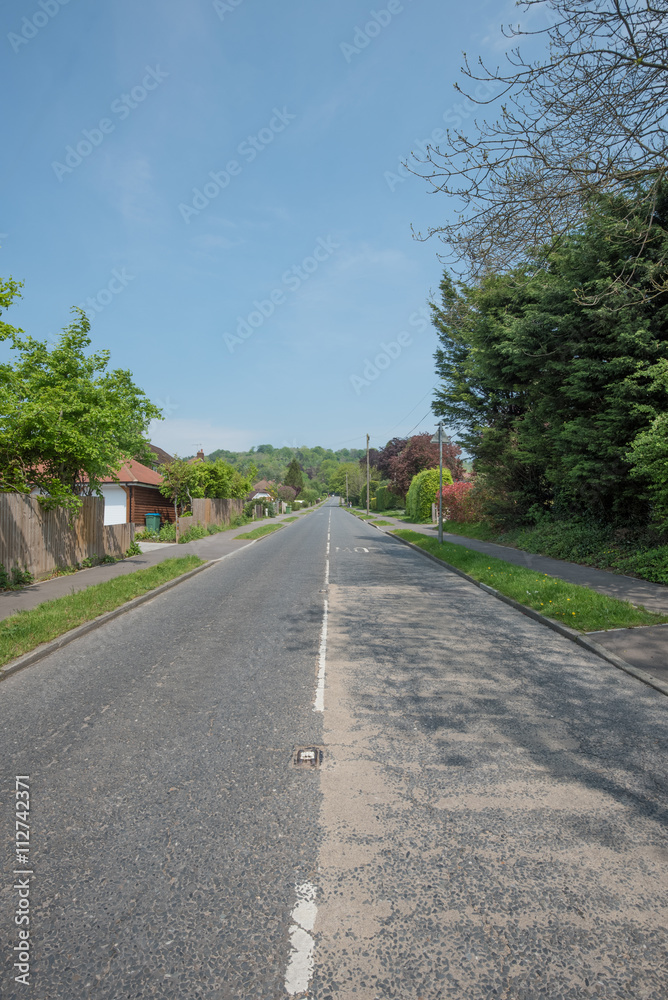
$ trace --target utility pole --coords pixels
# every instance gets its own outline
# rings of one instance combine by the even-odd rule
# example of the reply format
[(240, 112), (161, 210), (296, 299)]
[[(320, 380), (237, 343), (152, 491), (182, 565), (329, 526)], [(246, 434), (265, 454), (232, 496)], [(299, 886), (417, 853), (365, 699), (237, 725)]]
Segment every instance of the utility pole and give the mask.
[(438, 523), (438, 538), (439, 544), (443, 543), (442, 491), (443, 487), (443, 425), (440, 421), (437, 428), (437, 434), (431, 439), (433, 443), (438, 443), (439, 447), (439, 500)]
[(370, 512), (370, 476), (369, 453), (369, 435), (367, 432), (366, 437), (366, 455), (367, 477), (367, 484), (366, 497), (367, 495), (366, 512), (368, 516)]
[(438, 426), (439, 446), (439, 529), (438, 536), (439, 544), (443, 544), (443, 515), (442, 506), (443, 500), (442, 496), (443, 482), (443, 425), (440, 421)]

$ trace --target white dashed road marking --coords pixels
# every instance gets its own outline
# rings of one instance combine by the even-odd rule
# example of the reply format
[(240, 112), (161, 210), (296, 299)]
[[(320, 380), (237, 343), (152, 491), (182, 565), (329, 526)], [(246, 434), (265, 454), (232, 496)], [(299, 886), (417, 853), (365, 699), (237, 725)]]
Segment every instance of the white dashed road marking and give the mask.
[(313, 970), (313, 960), (314, 940), (310, 932), (314, 926), (317, 913), (317, 907), (315, 902), (316, 888), (308, 881), (296, 887), (296, 903), (291, 915), (292, 922), (289, 930), (290, 936), (291, 952), (285, 976), (285, 987), (288, 994), (293, 995), (306, 992)]

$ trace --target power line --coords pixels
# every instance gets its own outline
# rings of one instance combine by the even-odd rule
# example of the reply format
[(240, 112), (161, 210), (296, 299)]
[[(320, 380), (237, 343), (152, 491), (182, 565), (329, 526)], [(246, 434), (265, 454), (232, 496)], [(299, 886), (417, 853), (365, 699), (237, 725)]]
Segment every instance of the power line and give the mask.
[(392, 428), (389, 433), (391, 434), (393, 430), (402, 425), (407, 418), (417, 409), (427, 396), (437, 388), (433, 386), (421, 399), (401, 421)]
[(430, 409), (425, 415), (406, 435), (406, 437), (409, 437), (412, 432), (423, 423), (426, 418), (432, 413), (431, 408)]

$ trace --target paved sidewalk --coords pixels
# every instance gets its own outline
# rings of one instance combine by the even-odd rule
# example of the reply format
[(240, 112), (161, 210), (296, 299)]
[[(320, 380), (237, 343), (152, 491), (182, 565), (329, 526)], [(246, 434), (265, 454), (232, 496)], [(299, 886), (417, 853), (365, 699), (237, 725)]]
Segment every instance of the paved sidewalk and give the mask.
[[(508, 546), (443, 532), (443, 540), (455, 544), (583, 586), (659, 613), (668, 613), (668, 587), (591, 567), (538, 555)], [(644, 670), (663, 681), (668, 680), (668, 624), (627, 629), (617, 629), (587, 633), (598, 643), (622, 658), (632, 665)], [(412, 524), (382, 513), (377, 519), (392, 522), (390, 526), (381, 527), (386, 533), (398, 528), (408, 529), (433, 538), (438, 536), (436, 525)]]
[(284, 515), (271, 519), (266, 519), (184, 544), (154, 544), (149, 551), (114, 564), (103, 565), (34, 584), (22, 590), (0, 593), (0, 621), (21, 610), (29, 610), (46, 601), (77, 592), (98, 583), (156, 565), (164, 560), (194, 554), (205, 560), (215, 560), (252, 543), (248, 540), (239, 539), (238, 535), (248, 532), (262, 524), (280, 522), (293, 515)]

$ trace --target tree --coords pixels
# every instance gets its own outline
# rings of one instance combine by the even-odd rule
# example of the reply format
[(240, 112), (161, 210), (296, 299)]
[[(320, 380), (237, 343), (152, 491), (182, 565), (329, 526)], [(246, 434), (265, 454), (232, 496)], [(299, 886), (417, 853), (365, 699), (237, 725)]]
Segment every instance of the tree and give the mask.
[(245, 477), (229, 464), (219, 459), (215, 462), (190, 462), (175, 456), (173, 461), (159, 469), (164, 481), (159, 487), (160, 493), (174, 503), (175, 515), (179, 506), (182, 512), (191, 508), (193, 499), (206, 497), (215, 498), (244, 498), (251, 490), (256, 471), (253, 467)]
[(366, 489), (366, 467), (362, 468), (357, 460), (340, 464), (331, 474), (328, 481), (328, 490), (344, 498), (348, 496), (353, 502), (358, 500)]
[(295, 489), (288, 485), (280, 485), (277, 490), (278, 498), (284, 502), (291, 503), (296, 498), (297, 494)]
[[(424, 470), (438, 467), (440, 458), (438, 444), (432, 442), (430, 434), (426, 433), (411, 437), (401, 452), (390, 461), (391, 480), (394, 491), (400, 495), (407, 494), (413, 477)], [(462, 450), (455, 444), (444, 441), (443, 446), (443, 464), (449, 471), (454, 479), (460, 480), (464, 473), (464, 468), (459, 456)]]
[[(651, 518), (665, 531), (668, 527), (668, 413), (661, 413), (648, 428), (636, 437), (627, 457), (631, 465), (631, 475), (645, 485), (646, 492), (651, 502)], [(668, 388), (668, 377), (665, 386)], [(668, 375), (668, 367), (664, 374)]]
[(391, 460), (399, 454), (408, 443), (408, 438), (402, 438), (396, 437), (391, 439), (379, 453), (375, 463), (382, 475), (386, 478), (391, 478)]
[[(609, 276), (608, 287), (633, 284), (635, 258), (643, 251), (645, 235), (653, 217), (657, 193), (668, 168), (668, 121), (664, 113), (668, 98), (668, 48), (666, 44), (666, 3), (643, 0), (519, 0), (528, 15), (549, 15), (550, 26), (537, 31), (515, 27), (503, 32), (513, 41), (537, 37), (546, 41), (546, 56), (529, 62), (516, 44), (506, 55), (506, 68), (488, 69), (480, 59), (472, 64), (464, 54), (465, 87), (457, 89), (479, 105), (502, 101), (497, 121), (482, 121), (472, 136), (449, 130), (445, 144), (428, 148), (424, 167), (417, 170), (436, 189), (456, 199), (463, 209), (456, 220), (428, 230), (448, 243), (453, 258), (472, 280), (494, 271), (504, 271), (531, 256), (535, 263), (535, 248), (564, 237), (586, 215), (593, 196), (642, 189), (642, 224), (635, 233), (617, 233), (626, 250), (617, 271)], [(657, 273), (656, 293), (668, 286), (666, 267)]]
[[(483, 475), (508, 517), (520, 520), (533, 509), (585, 514), (607, 521), (644, 520), (649, 512), (640, 499), (644, 484), (630, 480), (628, 452), (633, 442), (666, 408), (666, 355), (668, 351), (668, 294), (644, 295), (652, 285), (657, 264), (668, 244), (668, 186), (659, 189), (652, 235), (636, 265), (634, 287), (610, 297), (600, 294), (619, 267), (624, 251), (610, 234), (636, 211), (632, 200), (623, 195), (602, 197), (583, 225), (550, 251), (547, 267), (536, 262), (464, 286), (446, 274), (441, 285), (441, 304), (432, 308), (441, 345), (435, 355), (441, 383), (434, 405), (435, 412), (460, 430), (461, 440), (475, 457), (476, 472)], [(595, 307), (573, 299), (573, 287), (581, 287)], [(641, 198), (636, 210), (644, 212)]]
[(295, 490), (295, 494), (298, 496), (304, 485), (303, 474), (300, 465), (296, 458), (293, 458), (289, 466), (286, 474), (284, 478), (284, 483), (286, 486), (290, 486)]
[(158, 488), (160, 493), (172, 502), (174, 506), (175, 517), (178, 516), (178, 508), (180, 507), (182, 513), (192, 506), (193, 492), (196, 488), (199, 466), (205, 463), (193, 464), (175, 455), (170, 463), (159, 468), (159, 473), (164, 478)]
[(194, 471), (192, 493), (193, 497), (228, 498), (244, 498), (252, 489), (257, 471), (253, 465), (243, 475), (230, 464), (219, 459), (214, 462), (198, 462), (193, 465)]
[[(14, 362), (0, 365), (0, 394), (3, 412), (0, 422), (0, 489), (26, 491), (35, 486), (54, 499), (65, 500), (74, 496), (98, 492), (102, 481), (116, 474), (124, 462), (135, 456), (149, 464), (152, 458), (146, 439), (149, 422), (161, 416), (160, 411), (134, 383), (130, 372), (125, 370), (107, 370), (110, 354), (105, 350), (90, 354), (89, 322), (82, 310), (74, 309), (75, 319), (63, 332), (53, 348), (4, 323), (0, 324), (0, 339), (9, 340), (17, 357)], [(0, 308), (6, 308), (19, 293), (20, 285), (11, 280), (0, 284)]]

